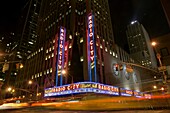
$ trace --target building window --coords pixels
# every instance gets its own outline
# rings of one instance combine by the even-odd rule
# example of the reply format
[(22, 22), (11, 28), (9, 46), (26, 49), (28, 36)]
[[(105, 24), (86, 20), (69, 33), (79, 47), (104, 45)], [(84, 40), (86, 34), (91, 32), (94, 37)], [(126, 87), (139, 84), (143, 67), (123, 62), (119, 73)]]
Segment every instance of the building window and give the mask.
[(81, 56), (80, 59), (81, 62), (85, 61), (83, 60), (83, 56)]
[(160, 50), (161, 54), (162, 57), (170, 55), (169, 54), (169, 52), (166, 46), (165, 48), (161, 48)]
[(81, 38), (80, 39), (80, 43), (84, 42), (83, 41), (83, 37)]

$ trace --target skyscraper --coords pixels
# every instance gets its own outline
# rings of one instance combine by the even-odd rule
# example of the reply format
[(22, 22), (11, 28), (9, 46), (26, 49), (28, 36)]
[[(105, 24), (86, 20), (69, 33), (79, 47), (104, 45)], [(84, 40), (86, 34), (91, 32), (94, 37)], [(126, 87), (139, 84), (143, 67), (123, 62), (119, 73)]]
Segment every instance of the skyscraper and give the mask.
[(131, 22), (131, 24), (127, 26), (127, 31), (126, 31), (128, 42), (129, 47), (130, 51), (130, 55), (137, 61), (138, 61), (138, 63), (144, 66), (156, 68), (157, 66), (156, 60), (153, 49), (152, 49), (150, 40), (149, 36), (147, 32), (143, 26), (143, 25), (136, 21), (132, 21), (134, 22)]
[(18, 27), (17, 31), (16, 35), (17, 34), (18, 43), (15, 45), (16, 56), (18, 59), (25, 60), (27, 56), (31, 53), (35, 46), (37, 38), (37, 31), (36, 33), (37, 28), (37, 24), (39, 15), (41, 0), (31, 0), (27, 2), (23, 8), (22, 11), (21, 17), (19, 19), (18, 24), (17, 28)]
[[(40, 61), (44, 62), (42, 68), (38, 66), (36, 71), (40, 71), (49, 70), (53, 70), (52, 75), (46, 77), (54, 80), (56, 75), (55, 74), (55, 69), (59, 75), (61, 74), (61, 70), (56, 68), (56, 62), (58, 65), (59, 61), (58, 60), (59, 56), (55, 57), (60, 53), (56, 53), (57, 49), (58, 41), (60, 36), (60, 32), (64, 30), (64, 35), (65, 35), (63, 43), (65, 47), (65, 51), (63, 54), (62, 59), (64, 56), (64, 68), (68, 73), (74, 76), (74, 81), (86, 81), (90, 79), (93, 81), (104, 81), (103, 75), (104, 71), (102, 68), (102, 63), (103, 61), (101, 56), (102, 52), (100, 49), (104, 43), (109, 50), (115, 51), (113, 47), (114, 41), (113, 36), (110, 16), (108, 4), (108, 1), (102, 0), (95, 1), (87, 0), (89, 1), (83, 0), (71, 0), (63, 1), (52, 0), (48, 1), (43, 1), (40, 14), (40, 18), (38, 26), (39, 26), (38, 31), (39, 36), (38, 37), (38, 41), (37, 49), (46, 51), (46, 53), (41, 55)], [(91, 54), (94, 60), (90, 61), (92, 66), (86, 62), (91, 59), (87, 59)], [(63, 79), (59, 76), (58, 86), (64, 83)], [(92, 67), (91, 76), (87, 76), (89, 75), (88, 71), (90, 67)], [(93, 45), (86, 48), (88, 43), (92, 42), (93, 39)], [(94, 34), (88, 41), (87, 35), (90, 34)], [(91, 53), (87, 53), (88, 48)], [(97, 65), (97, 62), (101, 63)], [(51, 65), (45, 65), (49, 63)], [(93, 28), (88, 28), (91, 26)]]
[(137, 70), (135, 73), (127, 72), (127, 68), (118, 69), (118, 65), (120, 64), (124, 65), (121, 67), (126, 67), (124, 62), (134, 62), (133, 58), (130, 58), (128, 54), (117, 46), (114, 42), (114, 40), (108, 4), (108, 0), (59, 0), (44, 0), (41, 5), (37, 31), (37, 41), (35, 50), (28, 56), (26, 62), (23, 75), (18, 78), (23, 82), (18, 84), (22, 87), (26, 87), (25, 81), (32, 79), (38, 86), (40, 92), (44, 92), (44, 88), (54, 87), (53, 86), (61, 87), (66, 84), (88, 81), (86, 82), (100, 83), (124, 87), (131, 89), (139, 90), (141, 86), (140, 81), (140, 74)]
[(167, 19), (167, 21), (169, 25), (170, 28), (170, 1), (168, 0), (159, 0), (161, 1), (164, 12)]

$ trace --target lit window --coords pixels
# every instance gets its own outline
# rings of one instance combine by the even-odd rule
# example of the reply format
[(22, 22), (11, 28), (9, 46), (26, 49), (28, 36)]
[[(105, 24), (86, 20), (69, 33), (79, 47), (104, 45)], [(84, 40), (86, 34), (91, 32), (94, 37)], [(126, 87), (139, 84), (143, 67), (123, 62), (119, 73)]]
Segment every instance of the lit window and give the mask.
[(47, 60), (47, 57), (44, 59)]
[(49, 48), (49, 51), (51, 51), (51, 48)]
[(80, 39), (80, 43), (84, 42), (83, 41), (83, 37), (81, 38)]
[(71, 65), (71, 61), (69, 61), (68, 65), (70, 66)]
[(83, 56), (81, 56), (80, 61), (83, 62)]
[(107, 47), (105, 47), (105, 51), (107, 52)]
[(78, 34), (78, 32), (76, 32), (76, 37)]
[(104, 66), (104, 63), (102, 61), (102, 66)]
[(54, 57), (54, 53), (52, 53), (51, 57)]
[(110, 49), (110, 54), (112, 54), (112, 51)]
[(113, 56), (115, 56), (115, 52), (113, 52)]
[(52, 73), (52, 68), (50, 68), (50, 73)]
[(42, 76), (42, 72), (40, 72), (40, 76)]
[(100, 43), (100, 47), (102, 50), (102, 45)]
[(72, 45), (70, 43), (69, 48), (72, 48)]
[(69, 35), (69, 38), (72, 39), (72, 35)]
[(47, 69), (47, 74), (49, 74), (49, 69)]
[(96, 43), (96, 46), (98, 46), (98, 43)]
[(46, 53), (48, 53), (48, 49), (47, 48)]

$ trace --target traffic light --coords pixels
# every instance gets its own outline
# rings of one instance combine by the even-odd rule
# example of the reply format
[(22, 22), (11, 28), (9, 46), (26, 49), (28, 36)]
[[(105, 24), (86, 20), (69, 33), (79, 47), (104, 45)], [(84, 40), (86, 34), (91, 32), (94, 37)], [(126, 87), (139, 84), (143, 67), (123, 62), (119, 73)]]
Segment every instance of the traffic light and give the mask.
[(120, 71), (124, 70), (123, 69), (123, 65), (121, 63), (119, 67)]
[(161, 87), (161, 90), (164, 91), (166, 89), (163, 87)]
[(126, 65), (126, 71), (129, 73), (133, 73), (133, 69), (131, 65)]
[(6, 70), (7, 71), (9, 68), (9, 63), (4, 63), (2, 71), (4, 74)]
[(22, 63), (16, 63), (16, 69), (22, 69), (24, 67)]
[(16, 63), (16, 69), (19, 69), (20, 67), (20, 63)]
[(115, 70), (118, 71), (119, 71), (119, 65), (117, 64), (115, 64)]

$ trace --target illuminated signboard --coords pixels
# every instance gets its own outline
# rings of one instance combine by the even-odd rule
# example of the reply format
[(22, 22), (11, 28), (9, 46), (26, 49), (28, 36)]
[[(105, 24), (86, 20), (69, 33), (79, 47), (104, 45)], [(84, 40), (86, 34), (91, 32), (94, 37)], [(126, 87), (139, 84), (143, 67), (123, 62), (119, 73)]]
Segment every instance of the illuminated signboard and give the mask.
[(78, 83), (70, 84), (56, 87), (50, 88), (45, 89), (45, 95), (44, 95), (45, 97), (56, 96), (69, 94), (82, 93), (88, 93), (86, 92), (93, 93), (107, 94), (112, 95), (119, 95), (119, 91), (118, 87), (110, 86), (111, 85), (106, 85), (94, 82), (80, 82)]
[(58, 41), (58, 61), (56, 67), (56, 87), (58, 83), (58, 75), (59, 77), (60, 75), (60, 79), (59, 82), (60, 80), (60, 85), (62, 85), (62, 80), (63, 82), (62, 77), (62, 73), (61, 72), (64, 68), (64, 58), (65, 48), (65, 44), (66, 30), (64, 27), (60, 27), (60, 33)]
[(132, 96), (133, 95), (133, 91), (132, 90), (128, 90), (123, 88), (120, 88), (120, 95), (123, 96)]
[(143, 97), (144, 95), (142, 92), (134, 91), (134, 96), (137, 97)]
[[(87, 26), (88, 29), (87, 34), (87, 42), (88, 48), (87, 46), (88, 50), (87, 48), (88, 58), (88, 65), (89, 79), (90, 81), (94, 81), (97, 82), (96, 67), (96, 56), (95, 58), (96, 54), (96, 46), (94, 38), (94, 17), (91, 12), (88, 16), (87, 20), (88, 26), (87, 24), (88, 28)], [(94, 78), (94, 80), (91, 79)]]
[(151, 99), (151, 94), (144, 94), (144, 97), (150, 99)]

